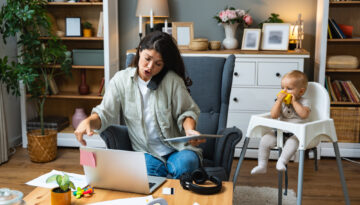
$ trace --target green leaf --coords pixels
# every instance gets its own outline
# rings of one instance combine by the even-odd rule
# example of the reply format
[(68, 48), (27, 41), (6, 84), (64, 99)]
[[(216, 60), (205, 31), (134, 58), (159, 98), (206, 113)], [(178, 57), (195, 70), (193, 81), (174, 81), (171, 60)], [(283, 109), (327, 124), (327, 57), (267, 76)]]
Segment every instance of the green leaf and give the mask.
[(70, 188), (75, 189), (75, 186), (73, 182), (69, 181), (69, 186)]
[(50, 183), (56, 180), (58, 175), (53, 175), (49, 177), (48, 177), (46, 181), (46, 183)]
[(61, 175), (57, 175), (56, 178), (57, 183), (60, 187), (61, 186), (63, 178)]

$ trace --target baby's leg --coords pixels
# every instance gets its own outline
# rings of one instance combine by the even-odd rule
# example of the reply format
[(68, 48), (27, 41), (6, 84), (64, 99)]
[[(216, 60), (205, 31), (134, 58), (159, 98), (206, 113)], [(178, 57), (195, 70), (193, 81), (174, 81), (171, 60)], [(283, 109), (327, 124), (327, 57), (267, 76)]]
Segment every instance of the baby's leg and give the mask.
[(251, 172), (251, 174), (259, 174), (266, 173), (267, 169), (267, 165), (269, 157), (270, 151), (270, 149), (276, 146), (276, 138), (274, 133), (273, 132), (265, 134), (262, 138), (261, 137), (258, 153), (258, 166), (254, 167)]
[(289, 162), (290, 158), (294, 155), (298, 148), (299, 144), (299, 142), (295, 135), (294, 135), (287, 139), (286, 141), (282, 152), (280, 157), (277, 162), (276, 167), (277, 170), (280, 171), (284, 171), (286, 170), (286, 166), (285, 165)]

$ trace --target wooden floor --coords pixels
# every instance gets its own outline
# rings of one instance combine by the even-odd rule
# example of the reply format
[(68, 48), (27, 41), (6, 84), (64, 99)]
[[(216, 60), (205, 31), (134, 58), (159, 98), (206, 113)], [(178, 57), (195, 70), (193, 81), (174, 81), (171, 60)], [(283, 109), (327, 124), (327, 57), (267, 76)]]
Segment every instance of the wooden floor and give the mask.
[[(18, 148), (16, 153), (10, 159), (7, 163), (0, 165), (0, 186), (22, 191), (25, 196), (35, 188), (24, 184), (26, 182), (52, 170), (52, 169), (69, 172), (83, 174), (83, 170), (79, 163), (79, 150), (75, 148), (59, 148), (57, 159), (48, 163), (34, 163), (29, 160), (26, 149)], [(314, 172), (314, 167), (313, 160), (305, 160), (303, 194), (303, 204), (311, 205), (316, 204), (333, 205), (344, 204), (342, 191), (335, 159), (330, 158), (328, 159), (323, 159), (319, 161), (319, 170)], [(275, 169), (275, 161), (270, 161), (267, 174), (254, 176), (250, 175), (251, 168), (256, 165), (256, 160), (245, 159), (240, 172), (240, 176), (237, 181), (237, 185), (277, 187), (277, 173)], [(349, 192), (351, 204), (360, 204), (360, 165), (343, 160), (342, 162)], [(296, 191), (297, 187), (297, 163), (290, 162), (289, 165), (289, 188)], [(233, 165), (233, 173), (237, 164), (237, 159), (235, 159)]]

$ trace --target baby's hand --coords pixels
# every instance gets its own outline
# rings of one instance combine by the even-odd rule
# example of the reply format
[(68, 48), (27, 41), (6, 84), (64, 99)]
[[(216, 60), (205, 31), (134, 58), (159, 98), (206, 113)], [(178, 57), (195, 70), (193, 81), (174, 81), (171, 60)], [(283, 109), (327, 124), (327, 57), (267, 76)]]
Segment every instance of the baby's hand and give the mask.
[(286, 97), (287, 93), (282, 91), (278, 93), (277, 96), (277, 101), (278, 99), (281, 103), (285, 97)]

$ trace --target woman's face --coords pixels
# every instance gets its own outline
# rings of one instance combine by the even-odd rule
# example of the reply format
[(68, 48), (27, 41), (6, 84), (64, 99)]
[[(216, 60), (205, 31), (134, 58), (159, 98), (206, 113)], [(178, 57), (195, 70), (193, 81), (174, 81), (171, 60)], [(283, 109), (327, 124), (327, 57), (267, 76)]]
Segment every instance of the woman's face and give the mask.
[(140, 50), (139, 57), (138, 68), (138, 73), (141, 79), (145, 81), (149, 81), (152, 77), (156, 75), (163, 69), (164, 65), (161, 54), (156, 51), (153, 49), (145, 49), (141, 51)]

